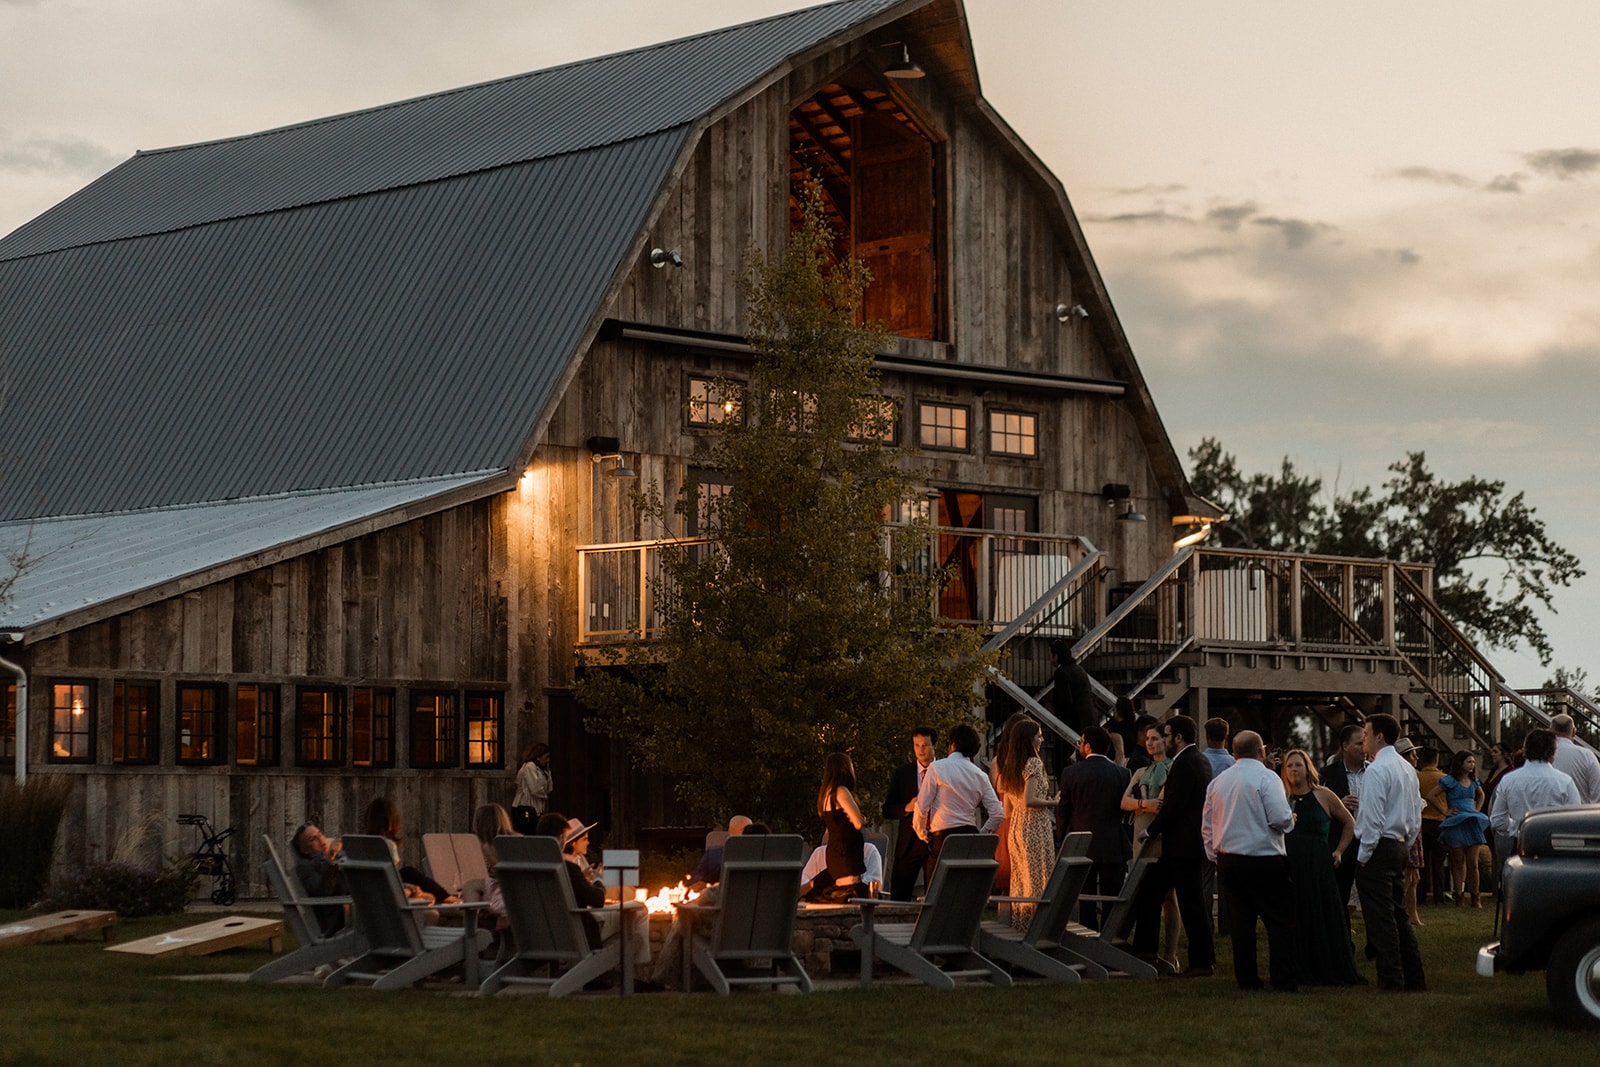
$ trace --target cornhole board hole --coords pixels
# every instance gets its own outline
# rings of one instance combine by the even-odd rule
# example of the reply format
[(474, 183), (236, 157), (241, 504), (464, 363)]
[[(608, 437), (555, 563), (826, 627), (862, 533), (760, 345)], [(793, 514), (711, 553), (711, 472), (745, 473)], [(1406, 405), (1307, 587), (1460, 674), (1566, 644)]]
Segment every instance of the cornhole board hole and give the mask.
[(82, 911), (62, 911), (0, 926), (0, 947), (9, 947), (67, 939), (100, 930), (108, 943), (112, 938), (118, 915), (113, 911), (86, 910)]
[(283, 921), (256, 917), (231, 916), (118, 945), (107, 946), (107, 950), (156, 957), (206, 955), (247, 944), (265, 940), (274, 954), (282, 952)]

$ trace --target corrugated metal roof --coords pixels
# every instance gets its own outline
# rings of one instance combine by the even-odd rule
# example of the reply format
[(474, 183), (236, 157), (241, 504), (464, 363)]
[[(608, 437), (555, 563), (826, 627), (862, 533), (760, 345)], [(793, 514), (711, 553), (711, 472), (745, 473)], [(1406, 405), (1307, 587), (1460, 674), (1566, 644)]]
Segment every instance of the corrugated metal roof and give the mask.
[(239, 216), (289, 208), (575, 152), (649, 135), (689, 123), (726, 101), (789, 58), (905, 0), (845, 0), (675, 41), (248, 136), (139, 154), (60, 205), (0, 240), (0, 260), (90, 243), (163, 232)]
[(293, 544), (317, 533), (366, 519), (483, 481), (485, 473), (331, 492), (249, 499), (226, 503), (95, 516), (0, 524), (0, 552), (11, 558), (25, 547), (31, 561), (0, 612), (0, 627), (25, 628), (279, 547)]
[(616, 145), (387, 192), (0, 264), (0, 336), (9, 388), (0, 422), (0, 455), (8, 459), (0, 487), (0, 519), (94, 513), (507, 468), (534, 426), (686, 138), (682, 128)]

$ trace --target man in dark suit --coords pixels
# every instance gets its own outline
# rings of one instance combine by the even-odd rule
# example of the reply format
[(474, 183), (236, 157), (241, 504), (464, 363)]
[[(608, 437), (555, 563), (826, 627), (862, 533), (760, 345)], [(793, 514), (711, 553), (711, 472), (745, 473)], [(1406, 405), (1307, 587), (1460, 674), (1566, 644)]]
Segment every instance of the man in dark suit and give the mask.
[(1183, 973), (1185, 977), (1208, 977), (1214, 973), (1215, 957), (1210, 901), (1203, 898), (1201, 875), (1205, 854), (1202, 836), (1202, 815), (1205, 796), (1212, 772), (1210, 763), (1195, 745), (1198, 729), (1193, 719), (1179, 714), (1167, 720), (1162, 730), (1174, 759), (1160, 801), (1160, 809), (1146, 831), (1146, 838), (1162, 840), (1162, 857), (1147, 870), (1136, 900), (1135, 952), (1150, 958), (1157, 956), (1161, 903), (1168, 890), (1175, 890), (1181, 919), (1188, 940), (1189, 966)]
[(884, 819), (898, 824), (890, 886), (891, 899), (906, 901), (913, 900), (918, 874), (922, 872), (926, 883), (932, 876), (929, 845), (916, 834), (913, 825), (915, 803), (923, 775), (934, 760), (936, 731), (930, 726), (919, 726), (914, 729), (912, 737), (914, 760), (901, 766), (893, 773), (882, 809)]
[[(1357, 722), (1342, 727), (1339, 742), (1339, 749), (1331, 763), (1324, 767), (1321, 773), (1322, 784), (1333, 792), (1354, 817), (1359, 811), (1360, 786), (1366, 767), (1366, 758), (1364, 750), (1365, 727)], [(1354, 848), (1348, 848), (1336, 870), (1341, 905), (1348, 905), (1359, 865)], [(1350, 921), (1349, 909), (1345, 907), (1344, 914), (1348, 929)]]
[[(1131, 841), (1123, 829), (1121, 800), (1132, 773), (1112, 761), (1113, 743), (1110, 733), (1104, 727), (1094, 726), (1083, 731), (1079, 750), (1080, 760), (1065, 771), (1060, 780), (1061, 794), (1058, 817), (1064, 833), (1089, 831), (1093, 836), (1087, 856), (1094, 862), (1083, 892), (1114, 897), (1120, 892), (1131, 856)], [(1080, 906), (1081, 922), (1092, 929), (1099, 930), (1102, 914), (1096, 903), (1085, 901)]]

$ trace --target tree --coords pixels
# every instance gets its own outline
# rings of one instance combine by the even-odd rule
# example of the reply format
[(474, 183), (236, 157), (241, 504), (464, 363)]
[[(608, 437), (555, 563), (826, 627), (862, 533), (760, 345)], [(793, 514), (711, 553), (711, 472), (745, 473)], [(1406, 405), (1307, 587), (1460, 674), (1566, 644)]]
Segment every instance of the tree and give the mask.
[(803, 202), (803, 224), (777, 259), (753, 254), (744, 282), (756, 358), (746, 387), (721, 382), (724, 395), (739, 395), (744, 418), (731, 418), (714, 447), (712, 463), (732, 488), (707, 500), (690, 494), (668, 506), (654, 487), (640, 496), (641, 506), (659, 519), (696, 510), (718, 539), (717, 551), (669, 550), (656, 591), (662, 619), (656, 667), (586, 672), (578, 691), (594, 726), (626, 742), (637, 764), (675, 777), (679, 796), (702, 818), (742, 811), (788, 829), (812, 828), (823, 761), (829, 751), (849, 752), (866, 793), (905, 757), (910, 729), (920, 721), (941, 727), (970, 712), (984, 665), (976, 633), (940, 626), (931, 611), (940, 577), (928, 568), (926, 524), (904, 536), (884, 537), (884, 517), (919, 498), (903, 452), (884, 443), (896, 414), (874, 398), (873, 352), (885, 341), (882, 333), (856, 325), (867, 273), (855, 260), (834, 261), (834, 241), (814, 188)]
[(1323, 502), (1321, 480), (1299, 476), (1287, 456), (1278, 475), (1241, 475), (1236, 460), (1211, 437), (1190, 451), (1196, 491), (1218, 503), (1231, 517), (1221, 528), (1223, 544), (1238, 547), (1357, 556), (1432, 563), (1434, 570), (1434, 601), (1460, 628), (1494, 646), (1512, 650), (1525, 641), (1547, 665), (1553, 652), (1538, 615), (1538, 606), (1553, 612), (1552, 593), (1585, 575), (1576, 556), (1553, 541), (1523, 493), (1507, 494), (1505, 483), (1471, 476), (1458, 482), (1445, 481), (1428, 469), (1424, 452), (1415, 452), (1388, 467), (1392, 476), (1378, 491), (1362, 486)]

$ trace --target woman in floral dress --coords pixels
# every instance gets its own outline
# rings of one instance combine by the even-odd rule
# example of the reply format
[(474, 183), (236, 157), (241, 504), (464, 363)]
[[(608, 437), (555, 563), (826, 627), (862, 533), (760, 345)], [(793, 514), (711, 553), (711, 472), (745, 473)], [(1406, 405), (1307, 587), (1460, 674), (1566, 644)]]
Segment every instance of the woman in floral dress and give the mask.
[[(1037, 722), (1029, 719), (1015, 724), (997, 755), (998, 784), (1008, 821), (1008, 847), (1011, 871), (1010, 894), (1015, 897), (1039, 897), (1047, 885), (1055, 858), (1053, 809), (1059, 804), (1059, 797), (1052, 796), (1040, 754), (1042, 732)], [(1010, 925), (1024, 931), (1031, 921), (1036, 905), (1015, 903), (1010, 910)]]

